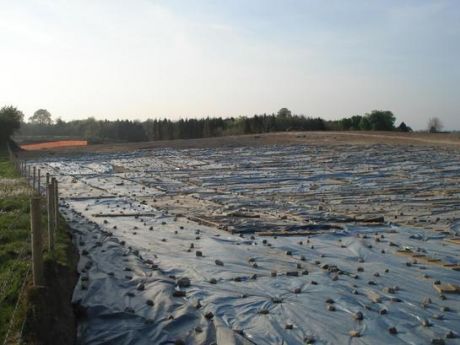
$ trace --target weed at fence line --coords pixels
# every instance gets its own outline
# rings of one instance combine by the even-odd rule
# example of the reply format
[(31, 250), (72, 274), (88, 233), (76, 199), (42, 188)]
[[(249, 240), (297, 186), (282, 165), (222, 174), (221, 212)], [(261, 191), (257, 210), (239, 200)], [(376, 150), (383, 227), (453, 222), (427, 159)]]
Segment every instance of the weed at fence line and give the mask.
[[(0, 201), (0, 341), (2, 342), (10, 328), (10, 333), (15, 332), (21, 327), (26, 311), (26, 306), (25, 301), (19, 299), (25, 281), (30, 264), (30, 231), (29, 208), (29, 200), (28, 189), (24, 182), (19, 182), (23, 192), (13, 195), (9, 194), (3, 195)], [(15, 171), (14, 166), (9, 160), (6, 149), (0, 150), (0, 188), (2, 184), (2, 180), (18, 178), (19, 174)], [(11, 321), (14, 314), (15, 316), (12, 322)]]

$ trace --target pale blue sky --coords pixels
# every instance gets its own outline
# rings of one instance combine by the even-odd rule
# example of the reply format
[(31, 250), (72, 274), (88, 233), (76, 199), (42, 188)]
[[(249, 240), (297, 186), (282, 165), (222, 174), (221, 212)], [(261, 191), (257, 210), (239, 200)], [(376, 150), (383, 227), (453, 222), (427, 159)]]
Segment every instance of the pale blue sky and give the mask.
[(46, 108), (55, 116), (66, 120), (85, 117), (143, 119), (150, 117), (234, 116), (276, 112), (280, 107), (288, 107), (294, 112), (331, 119), (363, 113), (375, 109), (392, 110), (397, 117), (417, 129), (424, 128), (429, 117), (439, 116), (447, 129), (460, 129), (460, 1), (346, 0), (337, 1), (319, 0), (221, 0), (115, 1), (80, 0), (14, 1), (0, 0), (0, 104), (15, 104), (29, 116), (38, 108)]

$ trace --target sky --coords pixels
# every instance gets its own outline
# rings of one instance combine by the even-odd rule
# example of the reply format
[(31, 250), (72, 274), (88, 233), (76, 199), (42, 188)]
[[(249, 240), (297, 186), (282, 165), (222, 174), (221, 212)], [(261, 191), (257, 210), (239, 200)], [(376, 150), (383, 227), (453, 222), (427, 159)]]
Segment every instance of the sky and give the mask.
[(460, 1), (392, 0), (180, 0), (41, 0), (0, 0), (0, 105), (15, 105), (29, 117), (36, 109), (45, 108), (56, 118), (67, 120), (94, 117), (98, 119), (140, 119), (167, 117), (173, 119), (209, 116), (235, 116), (277, 112), (281, 107), (287, 107), (294, 113), (333, 119), (369, 112), (374, 109), (394, 111), (398, 122), (404, 121), (415, 129), (424, 129), (430, 117), (440, 117), (445, 129), (460, 129)]

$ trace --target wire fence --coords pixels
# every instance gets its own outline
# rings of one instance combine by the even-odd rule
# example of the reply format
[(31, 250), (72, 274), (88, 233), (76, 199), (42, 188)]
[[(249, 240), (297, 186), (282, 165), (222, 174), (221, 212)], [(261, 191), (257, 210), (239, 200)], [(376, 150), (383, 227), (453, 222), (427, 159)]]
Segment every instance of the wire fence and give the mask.
[[(10, 334), (16, 322), (16, 317), (18, 309), (20, 304), (23, 299), (25, 288), (29, 279), (29, 277), (31, 269), (31, 265), (29, 263), (27, 271), (21, 285), (21, 288), (16, 302), (15, 307), (11, 316), (10, 322), (7, 329), (3, 344), (4, 345), (8, 344), (8, 343), (10, 339)], [(21, 327), (20, 332), (18, 335), (18, 342), (21, 343), (23, 338), (22, 334), (24, 327), (25, 323), (25, 319), (21, 322)]]
[[(16, 170), (27, 182), (32, 189), (30, 223), (26, 226), (31, 228), (32, 236), (27, 236), (24, 243), (14, 259), (10, 260), (16, 263), (25, 262), (27, 266), (10, 265), (7, 270), (3, 275), (3, 279), (0, 283), (0, 303), (2, 303), (8, 295), (10, 288), (15, 281), (14, 276), (17, 272), (16, 269), (24, 269), (25, 273), (21, 279), (20, 287), (2, 344), (5, 345), (11, 343), (22, 343), (24, 326), (26, 322), (26, 318), (23, 319), (19, 331), (15, 332), (15, 327), (18, 323), (18, 311), (23, 301), (27, 285), (32, 280), (34, 286), (38, 286), (44, 283), (43, 274), (43, 245), (45, 237), (48, 237), (49, 250), (54, 249), (54, 242), (49, 240), (50, 237), (55, 238), (54, 233), (57, 229), (58, 206), (57, 183), (56, 179), (51, 179), (52, 184), (49, 184), (50, 175), (46, 176), (46, 185), (41, 187), (41, 178), (39, 170), (37, 176), (35, 166), (32, 173), (31, 165), (24, 161), (19, 159), (9, 144), (7, 146), (10, 160)], [(10, 233), (16, 230), (23, 229), (24, 225), (20, 224), (25, 212), (19, 209), (13, 219), (3, 233)], [(47, 234), (46, 231), (42, 231), (41, 216), (43, 213), (50, 215), (45, 218), (48, 224), (48, 230), (53, 232)], [(42, 190), (46, 196), (52, 194), (53, 198), (46, 197), (43, 202)], [(29, 248), (31, 249), (32, 255), (29, 254)]]

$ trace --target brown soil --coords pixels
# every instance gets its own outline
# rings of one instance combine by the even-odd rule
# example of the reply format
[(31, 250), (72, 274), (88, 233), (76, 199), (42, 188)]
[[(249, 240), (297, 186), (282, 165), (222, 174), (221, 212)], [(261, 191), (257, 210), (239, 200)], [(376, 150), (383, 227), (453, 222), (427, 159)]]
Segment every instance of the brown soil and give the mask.
[(32, 150), (30, 151), (37, 150), (50, 149), (57, 148), (70, 147), (83, 146), (87, 146), (88, 142), (85, 140), (65, 140), (63, 141), (59, 141), (45, 142), (30, 144), (24, 144), (19, 147), (24, 150)]
[[(456, 149), (460, 148), (460, 134), (456, 133), (408, 133), (386, 132), (291, 132), (269, 133), (264, 134), (231, 136), (197, 139), (166, 140), (147, 142), (134, 143), (100, 144), (81, 147), (58, 147), (45, 150), (41, 150), (38, 154), (72, 153), (95, 152), (125, 152), (143, 149), (168, 148), (189, 148), (222, 147), (254, 146), (276, 144), (282, 145), (287, 144), (307, 144), (311, 143), (327, 145), (342, 144), (360, 144), (364, 145), (379, 144), (436, 146), (447, 147)], [(38, 152), (22, 152), (23, 157), (35, 156)]]

